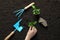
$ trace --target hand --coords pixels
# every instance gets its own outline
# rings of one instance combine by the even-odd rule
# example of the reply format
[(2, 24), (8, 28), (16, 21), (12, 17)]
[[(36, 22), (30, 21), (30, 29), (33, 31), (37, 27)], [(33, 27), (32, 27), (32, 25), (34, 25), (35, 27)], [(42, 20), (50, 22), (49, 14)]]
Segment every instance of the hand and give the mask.
[(30, 27), (27, 33), (25, 40), (29, 40), (37, 33), (37, 29), (34, 27)]

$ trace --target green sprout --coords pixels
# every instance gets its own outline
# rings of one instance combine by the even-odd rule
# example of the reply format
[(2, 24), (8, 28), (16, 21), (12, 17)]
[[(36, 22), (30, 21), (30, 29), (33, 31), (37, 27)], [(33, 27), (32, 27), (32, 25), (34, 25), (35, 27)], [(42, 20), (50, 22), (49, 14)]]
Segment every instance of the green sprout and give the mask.
[(40, 13), (40, 9), (38, 9), (34, 6), (36, 5), (32, 5), (33, 11), (34, 16), (35, 15), (39, 15)]
[(36, 25), (37, 21), (33, 22), (29, 22), (28, 25), (29, 27), (32, 26)]

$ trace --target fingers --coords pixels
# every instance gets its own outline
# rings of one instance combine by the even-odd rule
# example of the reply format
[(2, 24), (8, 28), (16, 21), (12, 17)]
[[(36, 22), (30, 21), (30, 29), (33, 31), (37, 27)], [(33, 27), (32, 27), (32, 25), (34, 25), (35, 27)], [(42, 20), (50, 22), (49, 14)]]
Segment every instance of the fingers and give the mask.
[(38, 30), (34, 27), (32, 27), (30, 26), (29, 30), (34, 31), (38, 32), (36, 31)]
[(31, 30), (32, 29), (31, 25), (29, 29)]
[(31, 26), (30, 26), (29, 30), (34, 30), (35, 28)]
[(37, 30), (34, 26), (32, 29), (37, 32)]

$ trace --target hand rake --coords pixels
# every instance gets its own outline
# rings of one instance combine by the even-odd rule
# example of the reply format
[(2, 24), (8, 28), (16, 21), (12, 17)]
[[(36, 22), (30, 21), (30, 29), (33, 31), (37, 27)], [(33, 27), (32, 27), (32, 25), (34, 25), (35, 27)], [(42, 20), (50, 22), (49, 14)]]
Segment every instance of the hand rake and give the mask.
[(24, 11), (36, 3), (33, 2), (32, 3), (22, 9), (20, 9), (16, 11), (13, 12), (17, 14), (15, 15), (19, 17), (18, 18), (22, 15)]

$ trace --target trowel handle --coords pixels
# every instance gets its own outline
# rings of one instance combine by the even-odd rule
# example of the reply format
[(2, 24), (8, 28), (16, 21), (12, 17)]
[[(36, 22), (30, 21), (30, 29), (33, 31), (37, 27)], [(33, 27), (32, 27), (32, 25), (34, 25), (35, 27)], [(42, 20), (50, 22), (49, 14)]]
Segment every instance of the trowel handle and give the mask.
[(33, 2), (24, 8), (25, 10), (29, 8), (30, 7), (36, 3)]
[(15, 32), (16, 31), (12, 31), (7, 37), (6, 36), (4, 40), (8, 40)]

